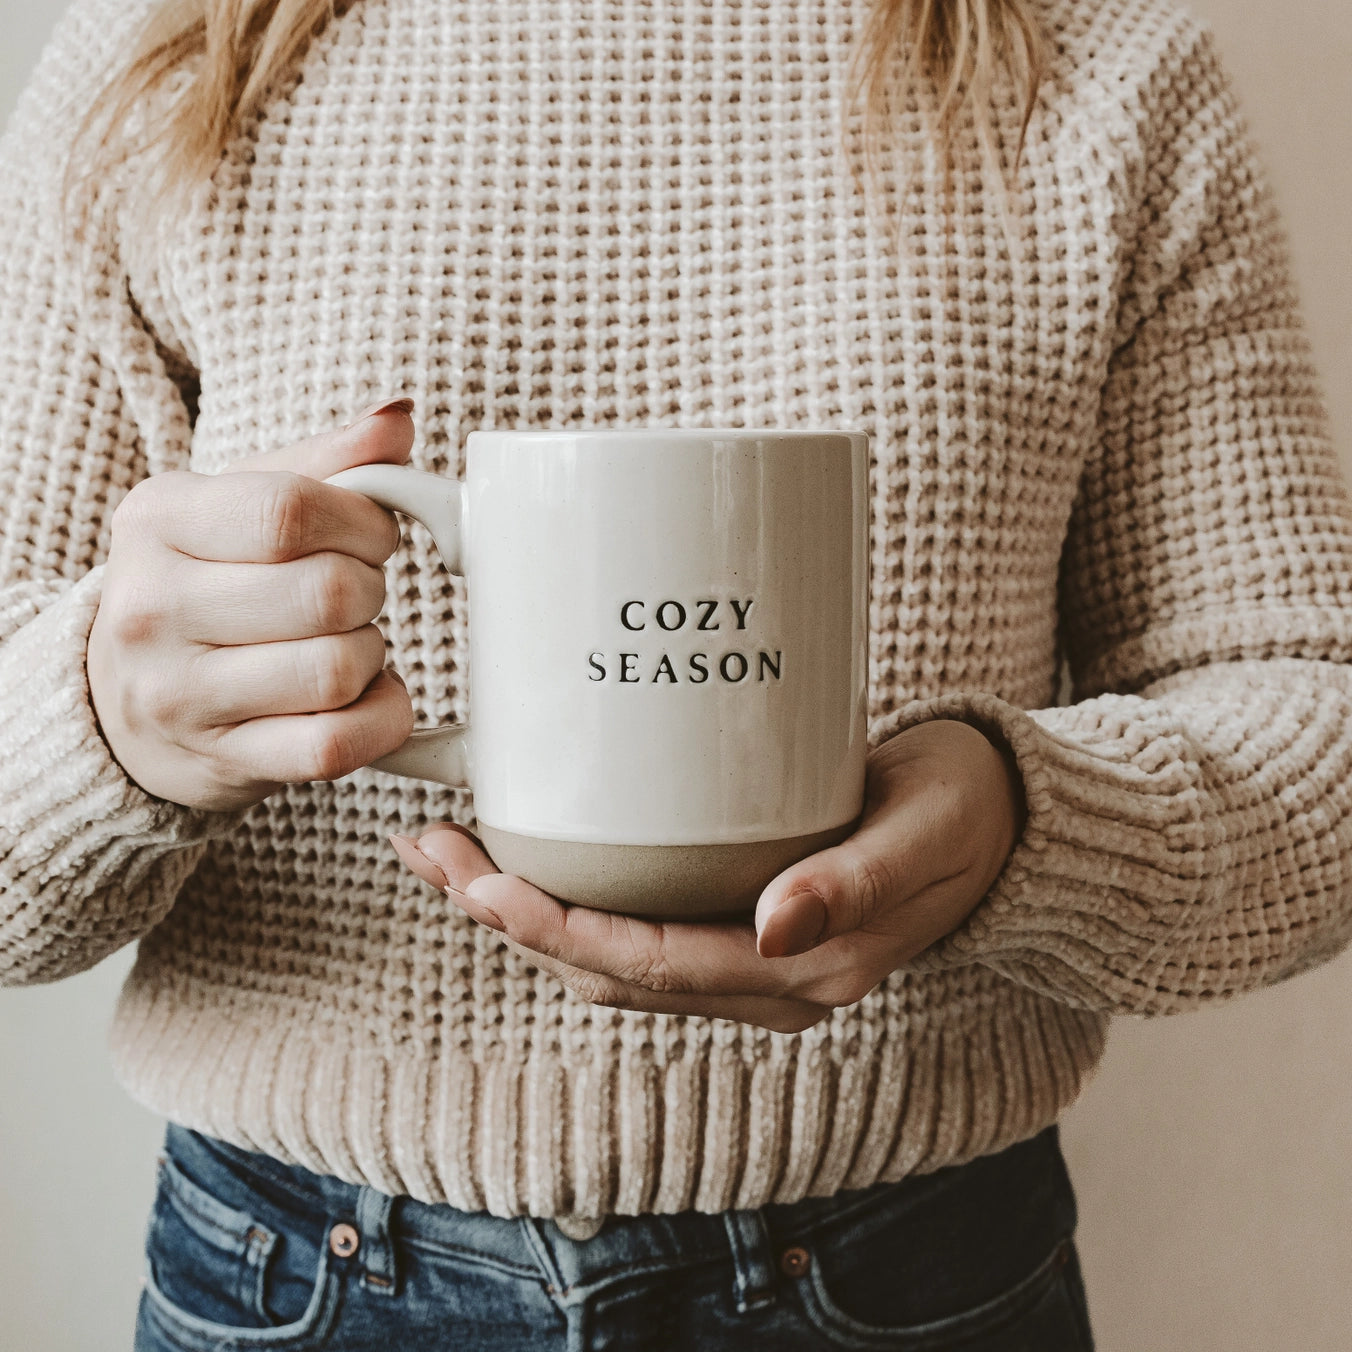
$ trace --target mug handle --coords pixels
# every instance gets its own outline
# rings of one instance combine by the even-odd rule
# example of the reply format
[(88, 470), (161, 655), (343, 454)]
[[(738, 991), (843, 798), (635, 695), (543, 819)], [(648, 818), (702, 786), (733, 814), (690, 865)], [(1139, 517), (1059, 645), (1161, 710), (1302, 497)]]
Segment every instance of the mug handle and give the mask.
[[(330, 477), (324, 482), (362, 494), (378, 505), (402, 513), (421, 523), (431, 534), (447, 569), (463, 576), (462, 525), (465, 515), (465, 483), (400, 465), (372, 464), (353, 467)], [(397, 775), (428, 780), (450, 786), (470, 786), (469, 725), (451, 724), (414, 732), (402, 746), (372, 763), (372, 768)]]

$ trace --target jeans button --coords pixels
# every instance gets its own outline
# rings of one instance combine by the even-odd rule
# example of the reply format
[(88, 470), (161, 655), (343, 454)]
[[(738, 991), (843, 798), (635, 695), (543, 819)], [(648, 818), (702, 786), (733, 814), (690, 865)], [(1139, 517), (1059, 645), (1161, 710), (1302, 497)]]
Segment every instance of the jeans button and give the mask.
[(810, 1265), (810, 1256), (807, 1250), (800, 1246), (794, 1246), (787, 1249), (780, 1255), (779, 1264), (781, 1270), (785, 1275), (795, 1278), (799, 1277), (806, 1273)]
[(349, 1223), (339, 1223), (333, 1226), (329, 1234), (329, 1247), (334, 1254), (341, 1258), (347, 1258), (356, 1253), (360, 1242), (359, 1232)]
[(576, 1242), (584, 1242), (594, 1237), (602, 1228), (605, 1222), (605, 1217), (586, 1217), (567, 1214), (553, 1217), (554, 1223), (564, 1235)]

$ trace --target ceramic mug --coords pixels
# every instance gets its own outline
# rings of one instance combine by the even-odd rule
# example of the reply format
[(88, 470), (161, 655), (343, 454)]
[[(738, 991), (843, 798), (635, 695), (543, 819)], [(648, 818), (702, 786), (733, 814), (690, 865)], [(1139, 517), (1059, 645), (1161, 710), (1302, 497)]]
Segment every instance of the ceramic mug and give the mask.
[(868, 443), (866, 435), (836, 430), (480, 430), (469, 434), (463, 482), (396, 465), (357, 466), (328, 480), (424, 524), (448, 568), (466, 578), (469, 615), (469, 723), (417, 732), (375, 769), (472, 788), (479, 835), (496, 865), (569, 902), (635, 914), (694, 917), (752, 907), (766, 883), (790, 864), (845, 837), (862, 810), (867, 729)]

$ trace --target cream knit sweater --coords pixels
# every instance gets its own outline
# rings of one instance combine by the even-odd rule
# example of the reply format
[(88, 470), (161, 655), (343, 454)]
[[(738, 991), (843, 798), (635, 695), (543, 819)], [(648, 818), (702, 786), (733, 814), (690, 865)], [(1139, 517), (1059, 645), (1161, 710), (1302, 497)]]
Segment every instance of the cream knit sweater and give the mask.
[[(1271, 197), (1206, 29), (1167, 0), (1038, 0), (1055, 49), (1004, 229), (998, 194), (968, 147), (948, 194), (918, 116), (900, 123), (885, 171), (904, 247), (866, 209), (836, 148), (847, 61), (863, 0), (360, 0), (322, 34), (289, 87), (230, 151), (209, 194), (130, 270), (126, 222), (95, 237), (77, 267), (57, 260), (56, 188), (71, 129), (146, 1), (78, 0), (16, 114), (0, 158), (0, 804), (0, 980), (53, 981), (140, 939), (110, 1039), (118, 1075), (137, 1099), (182, 1124), (351, 1181), (504, 1216), (706, 1211), (860, 1187), (994, 1151), (1057, 1119), (1099, 1059), (1110, 1014), (1182, 1011), (1292, 975), (1336, 953), (1352, 924), (1352, 513), (1332, 454)], [(295, 785), (243, 815), (202, 814), (147, 797), (113, 762), (93, 719), (82, 665), (114, 506), (140, 476), (186, 465), (204, 473), (336, 424), (376, 397), (417, 399), (416, 464), (455, 475), (467, 431), (485, 426), (838, 425), (872, 434), (871, 738), (938, 716), (975, 720), (1012, 745), (1027, 788), (1028, 828), (995, 888), (956, 934), (801, 1036), (720, 1021), (594, 1009), (521, 960), (401, 867), (384, 838), (443, 818), (474, 822), (469, 795), (366, 771), (339, 782)], [(390, 567), (385, 633), (422, 721), (466, 715), (464, 591), (412, 527)], [(1013, 99), (1000, 112), (1007, 162), (1018, 131)], [(1056, 707), (1063, 656), (1075, 702)]]

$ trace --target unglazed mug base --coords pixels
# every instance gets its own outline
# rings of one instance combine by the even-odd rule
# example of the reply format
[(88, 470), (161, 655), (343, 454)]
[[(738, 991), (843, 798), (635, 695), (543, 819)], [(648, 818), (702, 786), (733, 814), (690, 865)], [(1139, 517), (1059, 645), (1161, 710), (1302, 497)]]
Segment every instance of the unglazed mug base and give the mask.
[(479, 823), (476, 828), (490, 857), (500, 870), (523, 878), (561, 900), (595, 909), (647, 917), (694, 919), (752, 910), (765, 886), (789, 865), (843, 840), (855, 826), (852, 822), (834, 828), (790, 837), (731, 844), (693, 845), (619, 845), (548, 839), (509, 832)]

